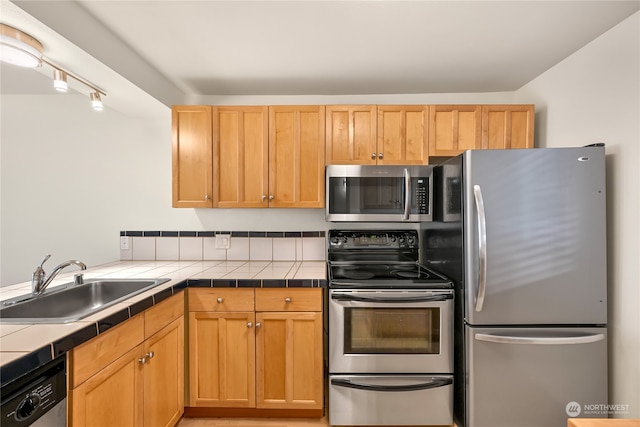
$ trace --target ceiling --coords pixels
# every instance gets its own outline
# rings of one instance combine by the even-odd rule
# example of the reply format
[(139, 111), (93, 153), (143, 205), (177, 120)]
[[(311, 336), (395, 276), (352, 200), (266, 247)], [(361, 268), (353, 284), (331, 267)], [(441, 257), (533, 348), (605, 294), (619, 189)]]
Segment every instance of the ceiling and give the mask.
[[(67, 1), (2, 0), (3, 14), (0, 20), (32, 34), (44, 44), (46, 57), (95, 83), (113, 95), (124, 89), (122, 79), (166, 105), (177, 104), (199, 96), (232, 95), (322, 95), (455, 93), (514, 91), (639, 10), (640, 0), (614, 1), (398, 1), (391, 0), (365, 1), (183, 1), (153, 0), (137, 1), (89, 0)], [(51, 92), (50, 77), (41, 72), (39, 84), (24, 80), (24, 71), (2, 64), (2, 93)]]

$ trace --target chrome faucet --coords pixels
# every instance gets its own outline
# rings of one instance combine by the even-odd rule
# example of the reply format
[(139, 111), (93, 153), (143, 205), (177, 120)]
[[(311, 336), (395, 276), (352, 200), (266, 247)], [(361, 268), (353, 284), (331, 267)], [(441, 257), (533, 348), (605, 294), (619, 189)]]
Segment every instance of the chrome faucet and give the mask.
[(51, 274), (47, 277), (42, 265), (49, 259), (51, 255), (46, 255), (41, 263), (36, 269), (32, 275), (32, 295), (34, 296), (41, 295), (47, 287), (60, 271), (73, 264), (78, 266), (82, 270), (86, 270), (86, 266), (83, 262), (76, 260), (68, 260), (55, 267)]

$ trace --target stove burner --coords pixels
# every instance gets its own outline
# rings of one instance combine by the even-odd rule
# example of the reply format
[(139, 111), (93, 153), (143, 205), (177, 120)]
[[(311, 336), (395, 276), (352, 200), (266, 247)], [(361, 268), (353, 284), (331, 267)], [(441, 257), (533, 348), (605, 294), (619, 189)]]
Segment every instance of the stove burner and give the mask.
[(375, 275), (374, 273), (367, 271), (357, 270), (353, 270), (349, 269), (351, 270), (340, 271), (339, 275), (345, 278), (355, 280), (364, 280), (373, 278)]
[(414, 279), (421, 278), (426, 278), (429, 276), (425, 273), (422, 274), (418, 271), (412, 271), (394, 270), (391, 274), (400, 278)]

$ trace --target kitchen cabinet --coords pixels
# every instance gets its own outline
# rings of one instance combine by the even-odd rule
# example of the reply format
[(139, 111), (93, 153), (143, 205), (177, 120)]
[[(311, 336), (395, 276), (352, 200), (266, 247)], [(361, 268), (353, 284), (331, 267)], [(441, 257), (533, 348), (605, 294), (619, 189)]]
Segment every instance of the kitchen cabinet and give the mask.
[(324, 206), (324, 106), (286, 106), (268, 107), (264, 106), (234, 107), (211, 107), (212, 116), (213, 172), (213, 198), (212, 207), (226, 208), (293, 207), (308, 208)]
[(323, 409), (323, 370), (322, 297), (320, 289), (256, 289), (256, 359), (257, 407), (277, 409)]
[(212, 143), (212, 119), (211, 106), (173, 106), (172, 111), (172, 206), (178, 208), (198, 208), (213, 207), (213, 183), (212, 174), (213, 170)]
[(72, 350), (69, 355), (69, 426), (174, 426), (182, 416), (184, 405), (184, 302), (182, 293), (166, 300)]
[(481, 128), (482, 124), (482, 105), (431, 105), (429, 116), (429, 156), (442, 157), (448, 157), (455, 156), (469, 149), (478, 149), (482, 148)]
[(325, 109), (321, 106), (271, 106), (269, 110), (269, 170), (268, 207), (285, 207), (318, 208), (324, 207), (325, 197), (324, 167), (325, 163)]
[(195, 288), (189, 290), (189, 377), (190, 381), (189, 406), (196, 407), (210, 406), (216, 407), (255, 408), (255, 336), (253, 326), (255, 322), (253, 289), (233, 289)]
[(338, 105), (326, 107), (326, 164), (376, 164), (377, 160), (376, 115), (376, 105)]
[(322, 295), (320, 289), (254, 289), (192, 288), (189, 292), (189, 362), (190, 395), (189, 407), (280, 409), (322, 409), (323, 396), (322, 337)]
[(482, 148), (487, 149), (503, 149), (534, 148), (534, 105), (482, 105)]
[(428, 158), (428, 105), (341, 105), (339, 106), (327, 106), (327, 135), (326, 140), (327, 164), (374, 164), (385, 165), (428, 164)]
[(213, 121), (213, 153), (214, 207), (226, 208), (245, 207), (266, 207), (268, 186), (268, 107), (263, 106), (255, 107), (212, 107)]
[(428, 124), (429, 118), (428, 113), (429, 107), (422, 105), (413, 105), (409, 106), (377, 105), (377, 164), (396, 165), (419, 165), (428, 163)]

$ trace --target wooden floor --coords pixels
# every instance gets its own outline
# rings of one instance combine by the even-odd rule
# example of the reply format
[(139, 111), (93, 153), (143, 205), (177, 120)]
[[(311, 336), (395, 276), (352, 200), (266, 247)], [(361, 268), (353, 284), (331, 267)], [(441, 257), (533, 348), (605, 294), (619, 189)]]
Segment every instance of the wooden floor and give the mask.
[(327, 417), (321, 419), (279, 419), (257, 418), (184, 418), (178, 423), (177, 427), (329, 427)]

